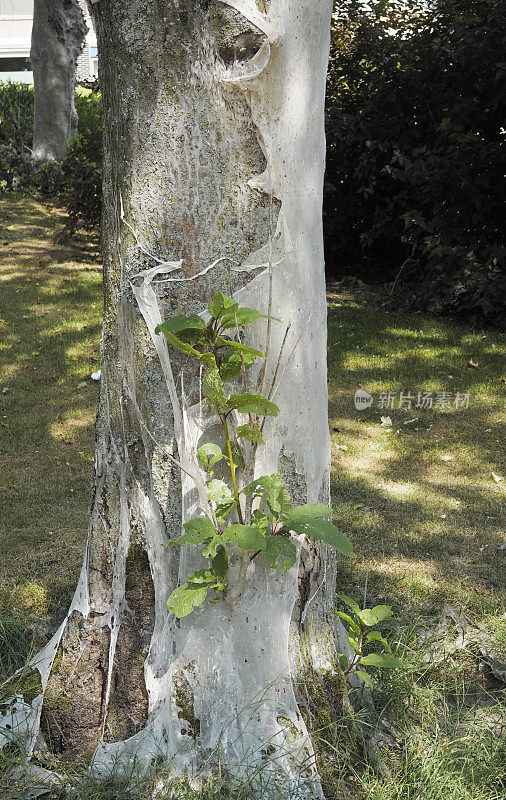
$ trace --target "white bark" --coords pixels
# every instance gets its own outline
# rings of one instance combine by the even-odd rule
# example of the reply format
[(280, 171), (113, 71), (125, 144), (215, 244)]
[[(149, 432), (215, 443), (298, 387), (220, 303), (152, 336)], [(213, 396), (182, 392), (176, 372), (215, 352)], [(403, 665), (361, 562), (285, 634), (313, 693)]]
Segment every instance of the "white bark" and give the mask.
[(63, 158), (67, 151), (67, 142), (76, 135), (78, 122), (74, 99), (77, 60), (82, 48), (87, 29), (77, 0), (35, 0), (30, 54), (34, 78), (34, 124), (32, 153), (35, 160), (46, 162)]
[[(286, 574), (268, 569), (259, 558), (247, 563), (232, 551), (228, 599), (204, 605), (179, 622), (166, 609), (167, 596), (196, 566), (195, 548), (173, 549), (166, 542), (180, 534), (183, 521), (206, 506), (198, 487), (172, 464), (174, 455), (195, 475), (197, 445), (216, 437), (216, 420), (201, 410), (198, 371), (167, 348), (164, 338), (153, 333), (158, 322), (175, 313), (203, 310), (217, 288), (229, 292), (241, 303), (278, 316), (284, 323), (272, 327), (265, 387), (271, 385), (287, 323), (290, 328), (279, 366), (280, 382), (275, 399), (282, 412), (265, 426), (266, 445), (239, 478), (244, 483), (253, 476), (281, 471), (295, 502), (329, 501), (330, 446), (327, 416), (326, 357), (326, 314), (321, 217), (324, 158), (323, 108), (332, 0), (214, 0), (210, 2), (107, 2), (95, 4), (106, 120), (103, 251), (106, 271), (106, 302), (102, 350), (102, 383), (97, 426), (96, 481), (87, 556), (68, 618), (38, 663), (47, 692), (63, 688), (71, 703), (61, 713), (62, 752), (85, 746), (94, 751), (94, 768), (103, 773), (135, 755), (146, 763), (161, 753), (180, 771), (210, 764), (218, 749), (225, 764), (237, 774), (258, 772), (257, 784), (266, 797), (281, 784), (288, 798), (321, 793), (313, 746), (297, 701), (305, 703), (305, 719), (311, 724), (314, 710), (300, 692), (308, 673), (324, 678), (335, 672), (335, 618), (330, 615), (334, 592), (334, 557), (324, 548), (299, 541), (300, 563)], [(256, 322), (250, 343), (266, 348), (266, 327)], [(32, 741), (37, 730), (42, 699), (32, 703)], [(48, 675), (61, 639), (64, 661)], [(143, 550), (150, 568), (131, 565)], [(258, 387), (260, 374), (252, 373), (250, 390)]]

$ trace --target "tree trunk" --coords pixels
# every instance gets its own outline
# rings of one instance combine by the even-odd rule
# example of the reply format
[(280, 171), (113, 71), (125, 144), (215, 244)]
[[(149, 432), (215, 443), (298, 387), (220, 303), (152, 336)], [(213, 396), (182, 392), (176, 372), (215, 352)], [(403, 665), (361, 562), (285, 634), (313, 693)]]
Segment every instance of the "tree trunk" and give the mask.
[[(217, 289), (231, 294), (242, 303), (281, 318), (270, 331), (258, 321), (248, 342), (268, 350), (266, 389), (271, 385), (279, 357), (277, 402), (282, 412), (265, 426), (266, 446), (257, 450), (256, 464), (247, 464), (239, 480), (280, 471), (296, 503), (329, 501), (330, 446), (327, 413), (326, 358), (326, 313), (321, 216), (324, 152), (323, 110), (332, 0), (111, 0), (95, 3), (105, 121), (103, 250), (106, 300), (102, 342), (102, 378), (96, 434), (95, 484), (86, 560), (67, 620), (38, 661), (45, 698), (40, 693), (27, 712), (33, 733), (40, 722), (51, 748), (66, 757), (84, 750), (94, 755), (95, 768), (103, 773), (135, 755), (146, 763), (162, 754), (180, 771), (209, 764), (216, 751), (235, 774), (257, 772), (266, 797), (270, 779), (302, 796), (321, 792), (311, 735), (321, 724), (321, 701), (326, 701), (325, 720), (342, 712), (346, 688), (335, 658), (339, 627), (330, 613), (335, 589), (335, 556), (324, 547), (299, 541), (300, 562), (286, 574), (273, 571), (256, 558), (246, 566), (238, 553), (230, 552), (229, 594), (215, 605), (205, 604), (178, 621), (166, 609), (167, 596), (196, 567), (195, 549), (166, 547), (198, 507), (196, 486), (172, 462), (174, 456), (195, 473), (197, 444), (216, 438), (215, 419), (201, 411), (199, 371), (153, 331), (159, 322), (177, 313), (202, 312)], [(253, 392), (261, 379), (257, 372), (250, 379)]]
[(87, 30), (83, 15), (77, 0), (35, 0), (30, 54), (34, 78), (34, 108), (33, 159), (46, 162), (63, 158), (67, 151), (67, 142), (76, 135), (78, 120), (74, 100), (77, 59), (81, 51)]

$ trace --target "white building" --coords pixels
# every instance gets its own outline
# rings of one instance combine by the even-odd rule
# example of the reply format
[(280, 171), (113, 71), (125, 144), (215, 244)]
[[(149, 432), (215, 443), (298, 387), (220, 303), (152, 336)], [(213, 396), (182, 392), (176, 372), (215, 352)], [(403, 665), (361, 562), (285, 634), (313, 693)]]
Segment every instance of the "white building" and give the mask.
[[(33, 18), (33, 0), (0, 0), (0, 82), (9, 80), (33, 84), (33, 76), (29, 59), (31, 42), (31, 34)], [(88, 30), (83, 50), (78, 60), (77, 69), (77, 76), (79, 80), (98, 75), (97, 43), (92, 21), (87, 9), (85, 0), (78, 0), (83, 12)]]

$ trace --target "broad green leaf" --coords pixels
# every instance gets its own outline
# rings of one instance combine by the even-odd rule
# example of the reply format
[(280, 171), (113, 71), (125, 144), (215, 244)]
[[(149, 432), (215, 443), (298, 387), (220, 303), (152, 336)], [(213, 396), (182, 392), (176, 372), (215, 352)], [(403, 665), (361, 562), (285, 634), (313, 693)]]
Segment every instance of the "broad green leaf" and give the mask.
[(361, 628), (353, 618), (345, 612), (341, 611), (337, 611), (332, 613), (334, 613), (340, 617), (341, 619), (349, 624), (351, 630), (353, 630), (356, 635), (359, 636), (361, 632)]
[(208, 584), (213, 583), (215, 579), (215, 575), (211, 571), (207, 569), (202, 569), (194, 572), (190, 577), (186, 583), (191, 586), (202, 584)]
[(266, 546), (263, 555), (265, 560), (269, 567), (273, 568), (279, 571), (287, 571), (296, 563), (297, 557), (297, 551), (295, 546), (289, 537), (280, 535), (266, 537)]
[(244, 438), (249, 440), (255, 444), (260, 445), (264, 445), (265, 443), (260, 430), (258, 426), (254, 424), (252, 425), (246, 424), (238, 427), (237, 432), (237, 438)]
[(291, 498), (285, 486), (281, 484), (281, 487), (270, 490), (265, 496), (265, 501), (273, 517), (276, 518), (281, 517), (285, 514), (290, 512), (292, 508)]
[(391, 607), (387, 605), (378, 605), (371, 609), (361, 609), (357, 614), (365, 626), (371, 627), (386, 619), (391, 618), (393, 614)]
[(214, 575), (218, 577), (222, 583), (226, 576), (228, 569), (228, 559), (227, 554), (225, 548), (221, 545), (219, 545), (216, 550), (216, 554), (212, 560), (212, 568)]
[[(237, 376), (241, 373), (243, 360), (239, 351), (229, 349), (224, 355), (220, 365), (220, 374), (223, 380), (229, 380)], [(255, 360), (253, 356), (248, 356), (249, 364), (246, 363), (246, 358), (244, 358), (244, 362), (245, 368), (249, 368)]]
[(176, 539), (174, 542), (180, 545), (187, 544), (197, 545), (209, 538), (215, 536), (215, 529), (211, 521), (208, 517), (198, 517), (190, 520), (184, 524), (185, 533)]
[(272, 515), (276, 519), (285, 513), (289, 513), (292, 508), (290, 496), (287, 490), (278, 474), (274, 474), (269, 476), (262, 476), (249, 484), (242, 490), (244, 494), (256, 497), (260, 497), (264, 499)]
[(173, 612), (176, 617), (181, 618), (186, 616), (192, 612), (194, 608), (204, 602), (207, 595), (207, 586), (185, 583), (172, 592), (167, 601), (167, 606), (168, 610)]
[(239, 308), (239, 304), (231, 297), (218, 290), (213, 297), (208, 309), (210, 315), (215, 319), (219, 319), (225, 311), (232, 312)]
[(348, 557), (356, 557), (351, 543), (347, 536), (340, 531), (334, 524), (327, 520), (319, 520), (309, 527), (309, 524), (303, 532), (315, 541), (319, 540), (323, 541), (337, 551)]
[(231, 490), (225, 482), (217, 479), (213, 479), (207, 483), (208, 496), (208, 500), (216, 504), (218, 504), (233, 499), (233, 495)]
[(207, 543), (202, 551), (202, 556), (205, 558), (210, 558), (212, 559), (216, 556), (218, 548), (223, 545), (223, 537), (220, 535), (215, 535), (212, 540)]
[(403, 664), (402, 660), (389, 654), (383, 654), (371, 653), (361, 657), (360, 663), (366, 666), (374, 666), (380, 668), (400, 668)]
[(156, 327), (155, 332), (162, 332), (169, 343), (178, 350), (188, 355), (195, 357), (200, 361), (210, 366), (216, 365), (215, 356), (210, 352), (201, 353), (189, 344), (180, 340), (173, 334), (163, 330), (161, 325)]
[(221, 526), (225, 522), (226, 518), (230, 512), (235, 506), (235, 500), (233, 497), (217, 504), (215, 508), (215, 515), (218, 522)]
[(253, 527), (257, 528), (264, 536), (269, 528), (270, 523), (268, 517), (264, 514), (258, 509), (253, 511), (251, 523)]
[(246, 353), (242, 353), (236, 349), (228, 348), (221, 359), (220, 372), (223, 380), (230, 380), (230, 379), (238, 376), (241, 372), (243, 365), (246, 370), (250, 369), (256, 360), (256, 356)]
[(235, 312), (229, 311), (223, 314), (221, 320), (222, 328), (229, 329), (249, 324), (261, 318), (267, 319), (269, 318), (278, 322), (280, 322), (280, 320), (271, 316), (263, 314), (254, 309), (246, 307), (240, 307)]
[(245, 550), (264, 550), (266, 546), (266, 540), (259, 530), (255, 527), (243, 525), (238, 523), (234, 523), (224, 530), (223, 535), (224, 539), (233, 543), (238, 547)]
[(372, 678), (366, 671), (362, 670), (356, 670), (355, 673), (358, 677), (362, 679), (366, 684), (372, 688), (374, 687), (374, 682)]
[(387, 652), (390, 652), (390, 645), (387, 639), (378, 631), (370, 631), (366, 636), (365, 641), (368, 642), (373, 642), (371, 641), (379, 642), (383, 645)]
[(267, 476), (262, 476), (253, 480), (250, 484), (243, 488), (242, 493), (248, 496), (259, 497), (264, 497), (269, 491), (282, 488), (283, 484), (279, 475), (275, 473)]
[(225, 404), (226, 397), (223, 382), (218, 368), (215, 363), (207, 369), (203, 375), (202, 384), (203, 393), (208, 401), (210, 406), (218, 410)]
[(172, 318), (159, 325), (155, 329), (155, 333), (168, 333), (177, 334), (179, 337), (197, 339), (207, 330), (204, 321), (200, 316), (194, 314), (189, 316), (180, 315)]
[(218, 445), (214, 443), (207, 443), (198, 448), (197, 453), (197, 457), (206, 471), (211, 471), (213, 466), (224, 458), (225, 456)]
[(333, 511), (327, 506), (318, 502), (317, 504), (305, 504), (291, 509), (288, 513), (283, 516), (283, 524), (287, 530), (292, 530), (297, 533), (304, 533), (304, 525), (313, 524), (316, 520), (329, 518)]
[(279, 412), (279, 408), (273, 403), (263, 396), (258, 394), (248, 392), (242, 394), (232, 393), (227, 400), (225, 406), (227, 410), (235, 409), (241, 413), (254, 413), (263, 416), (277, 416)]
[(361, 610), (357, 602), (352, 598), (344, 594), (338, 594), (338, 598), (346, 605), (356, 614)]
[(226, 347), (233, 348), (243, 353), (243, 355), (247, 355), (251, 356), (255, 358), (265, 358), (265, 354), (260, 351), (246, 345), (240, 342), (234, 340), (228, 339), (221, 337), (216, 337), (216, 343), (218, 347)]

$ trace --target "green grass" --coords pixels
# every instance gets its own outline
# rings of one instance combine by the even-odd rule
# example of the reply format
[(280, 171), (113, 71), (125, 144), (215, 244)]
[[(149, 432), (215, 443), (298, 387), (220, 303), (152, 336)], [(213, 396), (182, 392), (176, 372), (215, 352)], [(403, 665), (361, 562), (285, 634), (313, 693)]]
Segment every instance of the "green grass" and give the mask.
[(76, 581), (85, 541), (93, 452), (93, 428), (98, 385), (89, 378), (99, 367), (99, 339), (102, 305), (101, 273), (97, 244), (92, 237), (82, 237), (78, 245), (70, 246), (56, 243), (64, 221), (61, 212), (29, 197), (11, 194), (0, 196), (0, 470), (1, 527), (0, 532), (0, 594), (15, 591), (26, 607), (43, 612), (47, 605), (52, 612), (65, 605)]
[[(335, 520), (352, 539), (358, 559), (339, 562), (339, 589), (372, 606), (376, 601), (392, 604), (398, 619), (387, 632), (397, 654), (404, 658), (404, 668), (383, 674), (375, 694), (377, 717), (358, 714), (358, 728), (368, 737), (380, 719), (387, 719), (396, 733), (379, 751), (381, 771), (367, 754), (348, 756), (338, 727), (323, 733), (335, 755), (327, 766), (326, 782), (332, 800), (497, 800), (505, 796), (506, 718), (502, 685), (488, 671), (472, 637), (462, 649), (456, 649), (454, 632), (438, 630), (445, 604), (465, 613), (477, 632), (485, 631), (506, 659), (506, 553), (496, 550), (505, 540), (505, 481), (495, 482), (492, 473), (505, 478), (505, 337), (491, 331), (475, 332), (443, 321), (384, 312), (362, 291), (329, 295), (329, 407), (333, 449), (332, 494)], [(29, 196), (0, 195), (0, 594), (0, 678), (9, 675), (47, 638), (64, 612), (78, 576), (86, 534), (93, 458), (93, 427), (98, 387), (89, 377), (98, 367), (98, 343), (102, 303), (101, 274), (96, 238), (84, 235), (72, 244), (57, 243), (64, 221), (61, 212)], [(470, 408), (457, 410), (379, 409), (378, 393), (382, 392), (402, 392), (470, 391)], [(165, 778), (163, 800), (209, 800), (247, 797), (247, 787), (231, 789), (226, 779), (196, 788)], [(125, 784), (118, 780), (96, 787), (78, 770), (69, 775), (71, 800), (112, 800), (126, 797)], [(365, 411), (355, 411), (352, 395), (359, 386), (371, 392), (375, 403)], [(132, 797), (148, 797), (148, 784), (133, 774)], [(3, 772), (17, 754), (2, 754)], [(381, 416), (391, 416), (391, 430), (381, 425)], [(11, 788), (8, 777), (0, 792)], [(471, 358), (478, 368), (466, 366)]]
[[(349, 295), (329, 295), (329, 411), (333, 445), (332, 495), (335, 519), (351, 537), (361, 558), (350, 568), (345, 568), (350, 583), (364, 585), (368, 573), (370, 591), (409, 613), (438, 613), (445, 602), (462, 604), (479, 620), (483, 612), (504, 613), (506, 598), (506, 555), (496, 549), (505, 541), (506, 481), (496, 482), (492, 474), (506, 478), (505, 451), (506, 391), (505, 336), (491, 331), (473, 332), (442, 321), (387, 313)], [(418, 391), (470, 394), (469, 409), (398, 409), (401, 390), (417, 397)], [(360, 386), (374, 396), (373, 406), (363, 411), (356, 411), (352, 396)], [(391, 392), (396, 397), (395, 410), (379, 408), (379, 394)], [(392, 427), (382, 427), (381, 416), (391, 416)], [(468, 367), (469, 360), (479, 364), (475, 369)]]

